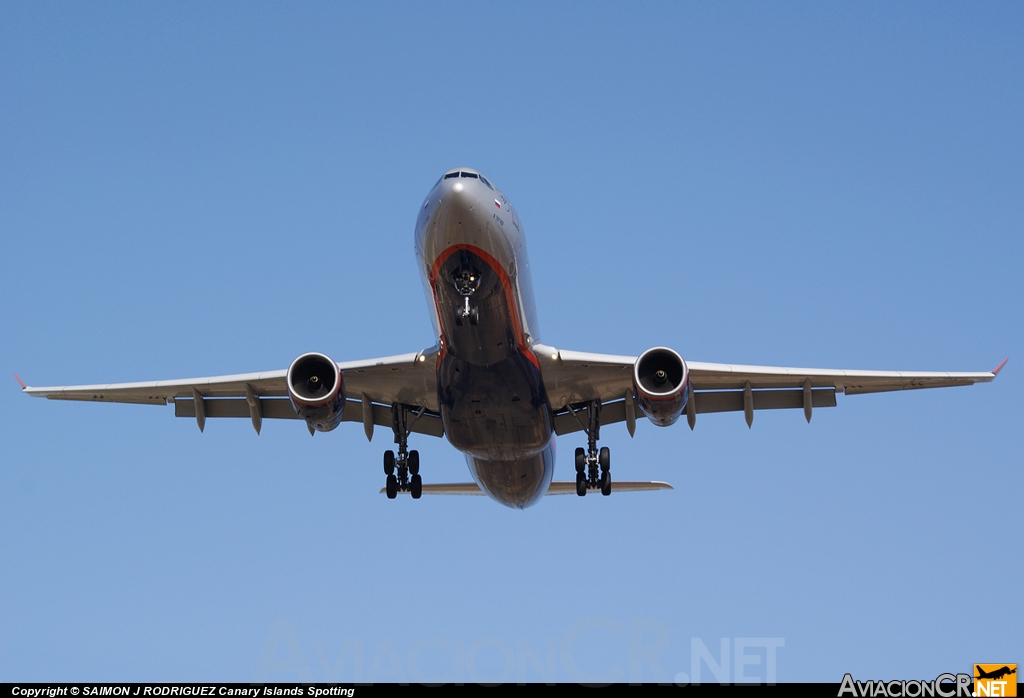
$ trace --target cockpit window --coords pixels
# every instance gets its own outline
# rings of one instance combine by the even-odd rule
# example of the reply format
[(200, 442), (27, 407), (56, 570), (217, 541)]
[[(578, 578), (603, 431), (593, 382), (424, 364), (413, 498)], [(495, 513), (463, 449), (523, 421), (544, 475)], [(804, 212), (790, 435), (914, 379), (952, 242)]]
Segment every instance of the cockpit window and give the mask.
[(474, 173), (465, 172), (461, 172), (461, 177), (466, 178), (478, 178), (478, 175)]
[(480, 175), (479, 179), (490, 189), (493, 190), (492, 186), (489, 182), (484, 176)]
[(455, 178), (459, 177), (460, 172), (454, 172), (443, 175), (443, 179), (445, 179)]

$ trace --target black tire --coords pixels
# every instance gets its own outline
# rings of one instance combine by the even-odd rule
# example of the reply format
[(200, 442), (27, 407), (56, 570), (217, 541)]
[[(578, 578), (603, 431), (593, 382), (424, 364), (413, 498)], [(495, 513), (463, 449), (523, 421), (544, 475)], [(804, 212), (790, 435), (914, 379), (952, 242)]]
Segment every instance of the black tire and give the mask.
[(585, 471), (586, 465), (586, 459), (585, 450), (582, 448), (576, 448), (575, 453), (575, 468), (577, 473), (581, 474)]
[(461, 327), (463, 326), (463, 320), (462, 309), (457, 309), (455, 313), (455, 320), (456, 326)]
[(420, 474), (416, 474), (412, 476), (410, 484), (410, 493), (413, 499), (420, 499), (422, 492), (422, 480)]
[(408, 454), (408, 465), (409, 473), (414, 476), (419, 473), (419, 455), (417, 450), (411, 450)]
[(587, 489), (588, 484), (585, 476), (581, 473), (577, 475), (576, 486), (576, 491), (578, 496), (582, 497), (586, 495)]
[(386, 494), (389, 499), (394, 499), (397, 497), (398, 487), (397, 479), (394, 474), (388, 474), (386, 481)]
[(602, 473), (610, 471), (610, 449), (607, 447), (602, 447), (599, 452), (599, 456), (598, 460)]
[(612, 488), (612, 482), (610, 472), (607, 470), (605, 470), (602, 477), (601, 490), (602, 495), (607, 496), (611, 494)]
[(475, 305), (471, 310), (469, 316), (471, 326), (477, 326), (479, 321), (479, 314), (478, 309)]
[(393, 451), (387, 450), (384, 454), (383, 465), (385, 474), (388, 476), (392, 476), (395, 468), (395, 455)]

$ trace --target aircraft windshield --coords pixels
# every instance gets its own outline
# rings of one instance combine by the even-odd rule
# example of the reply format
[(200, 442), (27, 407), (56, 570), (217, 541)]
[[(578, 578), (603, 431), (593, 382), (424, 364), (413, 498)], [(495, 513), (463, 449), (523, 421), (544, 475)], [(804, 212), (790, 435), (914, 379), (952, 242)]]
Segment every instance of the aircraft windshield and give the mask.
[(493, 191), (495, 189), (488, 180), (484, 176), (474, 173), (463, 171), (455, 171), (443, 175), (442, 180), (461, 177), (464, 178), (471, 178), (478, 179)]

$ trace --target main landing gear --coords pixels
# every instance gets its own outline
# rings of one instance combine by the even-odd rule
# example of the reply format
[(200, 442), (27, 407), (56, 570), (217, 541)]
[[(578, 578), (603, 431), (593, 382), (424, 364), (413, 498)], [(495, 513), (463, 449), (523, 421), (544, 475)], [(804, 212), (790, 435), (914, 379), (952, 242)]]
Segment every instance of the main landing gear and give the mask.
[(585, 431), (588, 437), (588, 449), (579, 448), (575, 450), (576, 486), (577, 496), (584, 497), (589, 489), (600, 489), (603, 496), (610, 495), (612, 487), (610, 471), (610, 449), (606, 447), (597, 448), (600, 424), (599, 417), (601, 405), (599, 401), (592, 401), (588, 407), (588, 425)]
[(470, 298), (480, 286), (480, 276), (475, 270), (462, 268), (454, 272), (452, 280), (458, 293), (463, 297), (464, 306), (455, 310), (455, 321), (457, 326), (462, 327), (467, 318), (472, 326), (477, 326), (479, 321), (479, 311), (477, 306), (471, 306)]
[(396, 404), (392, 406), (393, 429), (398, 450), (397, 457), (395, 451), (389, 450), (384, 453), (383, 465), (386, 476), (386, 494), (389, 499), (395, 499), (399, 491), (409, 492), (413, 499), (420, 499), (422, 492), (422, 481), (419, 471), (419, 451), (407, 449), (410, 424), (408, 420), (410, 409), (404, 405)]

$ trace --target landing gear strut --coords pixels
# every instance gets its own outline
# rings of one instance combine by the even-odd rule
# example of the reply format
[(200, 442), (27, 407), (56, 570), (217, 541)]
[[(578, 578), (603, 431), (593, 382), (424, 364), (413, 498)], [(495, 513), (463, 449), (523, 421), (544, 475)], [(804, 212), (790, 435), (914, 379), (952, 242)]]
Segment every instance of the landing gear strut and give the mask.
[(423, 407), (417, 412), (412, 412), (408, 406), (399, 404), (392, 405), (393, 429), (398, 450), (397, 457), (395, 451), (389, 450), (384, 453), (383, 465), (386, 476), (386, 494), (389, 499), (395, 499), (399, 491), (409, 492), (414, 499), (420, 498), (422, 491), (422, 481), (419, 471), (419, 455), (417, 450), (408, 450), (408, 437), (411, 425), (409, 418), (410, 413), (415, 415), (414, 423), (423, 412)]
[(476, 326), (479, 321), (479, 311), (477, 306), (471, 306), (470, 298), (480, 286), (480, 276), (475, 270), (463, 268), (453, 273), (453, 282), (458, 293), (463, 297), (464, 305), (455, 311), (455, 321), (457, 326), (462, 326), (467, 318), (472, 326)]
[[(592, 401), (588, 406), (588, 424), (585, 430), (588, 437), (588, 449), (577, 448), (575, 452), (576, 490), (578, 496), (585, 496), (588, 489), (600, 489), (602, 494), (606, 496), (611, 494), (610, 455), (610, 449), (606, 447), (596, 448), (599, 437), (600, 421), (599, 417), (601, 405), (600, 401)], [(569, 406), (571, 412), (573, 407)]]

